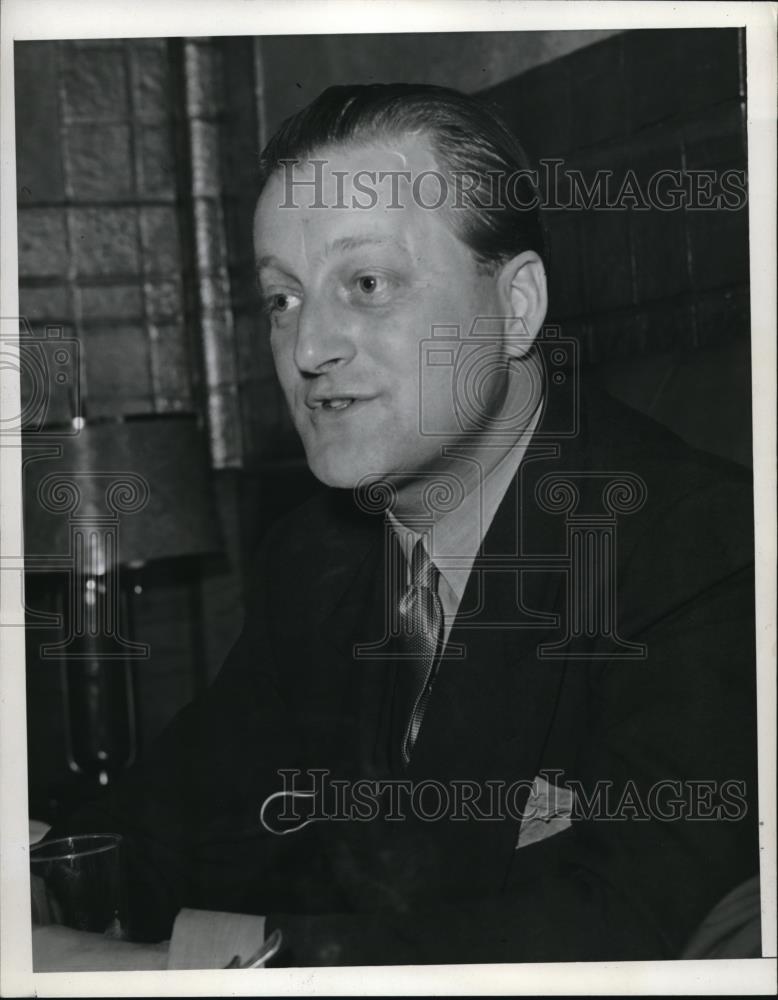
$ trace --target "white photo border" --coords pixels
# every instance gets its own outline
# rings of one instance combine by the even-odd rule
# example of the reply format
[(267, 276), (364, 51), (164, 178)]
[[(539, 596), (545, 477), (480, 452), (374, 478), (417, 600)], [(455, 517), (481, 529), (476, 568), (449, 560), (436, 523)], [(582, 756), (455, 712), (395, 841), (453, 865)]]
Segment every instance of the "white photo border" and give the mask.
[[(354, 34), (402, 32), (510, 31), (706, 27), (745, 27), (747, 54), (750, 272), (757, 608), (759, 788), (763, 954), (771, 957), (749, 960), (525, 964), (190, 972), (32, 973), (29, 919), (28, 835), (24, 628), (9, 624), (22, 606), (23, 593), (20, 441), (5, 436), (0, 453), (0, 590), (0, 886), (0, 995), (93, 996), (273, 995), (534, 994), (760, 994), (776, 990), (776, 667), (776, 286), (776, 3), (653, 3), (496, 0), (336, 0), (92, 0), (2, 0), (0, 99), (2, 103), (2, 157), (0, 171), (0, 317), (18, 317), (13, 41), (32, 39), (255, 35), (291, 35), (303, 23), (307, 34)], [(19, 387), (13, 369), (0, 368), (0, 418), (19, 411)]]

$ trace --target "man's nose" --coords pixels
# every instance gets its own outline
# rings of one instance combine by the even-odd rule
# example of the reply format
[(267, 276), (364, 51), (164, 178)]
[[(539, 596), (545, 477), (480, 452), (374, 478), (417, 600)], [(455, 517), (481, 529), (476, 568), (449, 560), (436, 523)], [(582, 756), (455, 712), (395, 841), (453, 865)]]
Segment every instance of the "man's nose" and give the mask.
[(355, 355), (355, 344), (353, 334), (348, 328), (348, 324), (331, 309), (309, 301), (302, 308), (299, 318), (295, 348), (295, 362), (298, 368), (303, 374), (312, 375), (320, 374), (338, 364), (348, 362)]

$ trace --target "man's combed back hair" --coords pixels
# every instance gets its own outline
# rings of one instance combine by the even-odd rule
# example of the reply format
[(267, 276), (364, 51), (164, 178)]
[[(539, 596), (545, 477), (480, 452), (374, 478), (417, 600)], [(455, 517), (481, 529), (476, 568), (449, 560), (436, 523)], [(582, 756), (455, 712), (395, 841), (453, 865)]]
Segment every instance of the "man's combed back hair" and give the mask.
[(529, 163), (516, 137), (491, 107), (481, 101), (451, 89), (428, 85), (395, 83), (330, 87), (304, 109), (286, 120), (267, 145), (260, 158), (260, 181), (262, 188), (283, 162), (309, 159), (328, 147), (396, 139), (404, 135), (416, 134), (428, 137), (437, 166), (449, 185), (459, 185), (458, 210), (446, 209), (455, 233), (470, 248), (479, 264), (491, 270), (523, 251), (534, 250), (545, 260), (548, 252), (538, 206), (539, 199), (529, 172)]

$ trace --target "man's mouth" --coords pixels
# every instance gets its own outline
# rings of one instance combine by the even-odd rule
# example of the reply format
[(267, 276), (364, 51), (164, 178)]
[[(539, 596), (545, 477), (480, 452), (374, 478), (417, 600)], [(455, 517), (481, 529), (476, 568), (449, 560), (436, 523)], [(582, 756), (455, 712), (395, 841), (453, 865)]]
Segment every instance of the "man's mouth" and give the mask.
[(339, 397), (322, 401), (322, 408), (328, 410), (343, 410), (351, 406), (356, 400), (352, 397)]
[(373, 396), (358, 395), (352, 396), (344, 394), (328, 396), (323, 395), (310, 397), (306, 400), (307, 407), (311, 410), (314, 417), (325, 413), (341, 413), (359, 407), (374, 398)]

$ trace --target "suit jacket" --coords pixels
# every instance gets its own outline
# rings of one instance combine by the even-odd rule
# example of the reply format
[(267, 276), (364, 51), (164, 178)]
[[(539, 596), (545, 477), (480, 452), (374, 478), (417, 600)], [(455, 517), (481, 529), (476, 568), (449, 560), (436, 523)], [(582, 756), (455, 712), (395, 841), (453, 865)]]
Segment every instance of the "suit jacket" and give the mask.
[[(209, 691), (185, 709), (109, 799), (71, 818), (66, 830), (120, 829), (128, 838), (134, 936), (149, 940), (166, 937), (178, 908), (185, 906), (268, 914), (288, 942), (285, 961), (294, 965), (646, 959), (677, 957), (701, 919), (724, 894), (757, 870), (754, 596), (751, 480), (746, 472), (688, 447), (674, 435), (604, 395), (585, 394), (577, 434), (563, 438), (553, 399), (481, 546), (449, 643), (465, 645), (466, 656), (442, 662), (409, 768), (402, 772), (392, 752), (391, 692), (399, 664), (381, 643), (387, 618), (385, 520), (356, 508), (349, 494), (329, 490), (286, 518), (269, 535), (258, 560), (244, 631)], [(258, 820), (263, 800), (283, 787), (278, 770), (297, 768), (300, 790), (312, 784), (306, 770), (327, 770), (331, 777), (434, 781), (449, 789), (457, 782), (521, 783), (511, 815), (501, 819), (323, 820), (281, 836), (267, 831)], [(548, 828), (559, 831), (517, 848), (519, 821), (532, 779), (542, 772), (559, 788), (571, 780), (585, 800), (608, 788), (610, 805)], [(606, 586), (617, 602), (609, 637), (572, 614), (573, 549), (600, 544), (614, 575)], [(647, 805), (658, 782), (682, 782), (668, 787), (705, 818), (676, 818)], [(604, 486), (628, 472), (631, 485), (604, 495)], [(376, 658), (354, 657), (354, 645), (372, 643)]]

